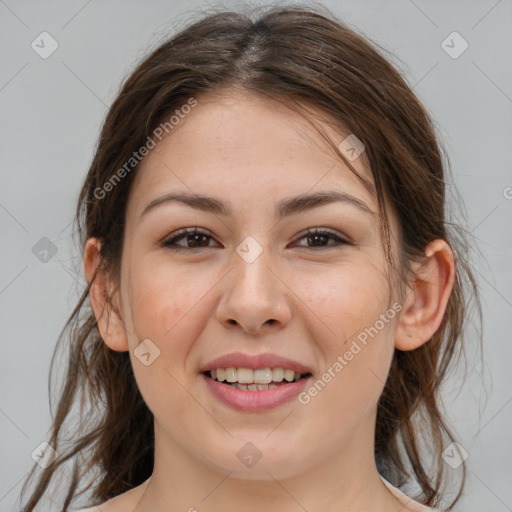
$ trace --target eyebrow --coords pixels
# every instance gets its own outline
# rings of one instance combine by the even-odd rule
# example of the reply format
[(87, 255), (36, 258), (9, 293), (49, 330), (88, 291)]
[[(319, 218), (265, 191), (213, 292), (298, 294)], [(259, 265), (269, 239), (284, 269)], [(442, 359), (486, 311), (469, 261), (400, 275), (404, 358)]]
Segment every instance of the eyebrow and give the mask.
[[(276, 208), (276, 215), (280, 218), (300, 213), (335, 202), (342, 202), (356, 207), (365, 213), (373, 215), (375, 214), (364, 202), (356, 197), (344, 192), (338, 191), (322, 191), (314, 193), (302, 195), (285, 199), (279, 202)], [(197, 210), (218, 215), (227, 216), (231, 216), (232, 212), (230, 208), (219, 199), (199, 194), (185, 193), (168, 193), (151, 201), (144, 209), (140, 215), (140, 219), (150, 211), (163, 204), (173, 202), (184, 204)]]

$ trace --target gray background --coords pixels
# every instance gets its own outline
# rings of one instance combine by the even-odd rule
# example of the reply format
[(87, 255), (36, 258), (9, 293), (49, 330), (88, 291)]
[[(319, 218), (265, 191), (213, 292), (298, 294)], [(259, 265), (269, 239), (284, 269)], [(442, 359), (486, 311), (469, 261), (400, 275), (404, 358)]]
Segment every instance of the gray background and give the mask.
[[(83, 280), (81, 263), (71, 245), (71, 221), (79, 188), (90, 163), (102, 120), (123, 79), (146, 52), (208, 4), (200, 1), (28, 1), (0, 0), (0, 31), (4, 58), (0, 72), (0, 103), (2, 112), (0, 217), (3, 241), (0, 274), (1, 338), (0, 379), (0, 426), (1, 436), (0, 511), (17, 510), (16, 501), (23, 480), (32, 465), (31, 453), (45, 439), (50, 423), (47, 383), (50, 359), (58, 335), (72, 309)], [(351, 25), (397, 55), (395, 62), (435, 119), (451, 159), (455, 182), (469, 211), (464, 225), (476, 236), (483, 256), (475, 262), (484, 300), (484, 367), (479, 366), (471, 351), (466, 385), (447, 385), (444, 396), (458, 440), (469, 454), (469, 485), (456, 511), (512, 511), (511, 377), (512, 257), (512, 174), (509, 167), (512, 159), (512, 6), (510, 0), (452, 1), (398, 0), (385, 2), (352, 0), (341, 2), (321, 2)], [(48, 59), (42, 59), (30, 46), (42, 31), (48, 31), (60, 46)], [(455, 30), (470, 44), (467, 50), (456, 59), (446, 53), (440, 43)], [(44, 236), (51, 240), (58, 251), (45, 263), (31, 250)], [(462, 47), (456, 40), (453, 52)], [(227, 0), (225, 7), (237, 5)]]

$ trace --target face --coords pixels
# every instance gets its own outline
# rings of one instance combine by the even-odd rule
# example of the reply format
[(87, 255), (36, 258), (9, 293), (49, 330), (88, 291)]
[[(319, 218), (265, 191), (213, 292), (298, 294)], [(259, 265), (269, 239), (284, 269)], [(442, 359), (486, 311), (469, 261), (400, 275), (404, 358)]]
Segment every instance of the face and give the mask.
[[(143, 161), (135, 178), (128, 204), (122, 260), (119, 305), (136, 380), (145, 401), (155, 417), (157, 447), (243, 478), (257, 479), (282, 478), (314, 468), (345, 452), (347, 460), (372, 446), (376, 407), (390, 366), (400, 305), (390, 293), (388, 268), (380, 238), (376, 199), (331, 150), (304, 118), (271, 101), (235, 93), (198, 98), (198, 103)], [(196, 208), (178, 201), (156, 200), (170, 194), (198, 194), (214, 198), (223, 209)], [(240, 367), (261, 372), (230, 370), (217, 372), (218, 377), (259, 383), (262, 389), (242, 389), (213, 380), (205, 371)], [(341, 200), (302, 204), (303, 208), (293, 208), (292, 198), (322, 192), (339, 192)], [(324, 126), (337, 146), (349, 135)], [(351, 164), (371, 182), (371, 174), (359, 157)], [(199, 233), (182, 234), (186, 227)], [(393, 217), (391, 231), (397, 233)]]

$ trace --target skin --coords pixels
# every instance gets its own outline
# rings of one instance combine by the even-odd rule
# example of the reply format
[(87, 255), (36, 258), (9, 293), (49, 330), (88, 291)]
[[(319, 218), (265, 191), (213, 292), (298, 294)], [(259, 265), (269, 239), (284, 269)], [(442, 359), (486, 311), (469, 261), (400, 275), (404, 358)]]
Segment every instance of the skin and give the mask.
[[(374, 457), (374, 437), (377, 405), (395, 349), (413, 350), (429, 340), (440, 325), (454, 281), (454, 257), (447, 243), (438, 239), (425, 248), (426, 264), (413, 266), (418, 275), (407, 280), (405, 296), (390, 295), (389, 274), (378, 230), (377, 201), (302, 117), (269, 100), (234, 91), (198, 98), (198, 105), (144, 159), (133, 184), (128, 205), (119, 284), (106, 272), (98, 272), (91, 290), (91, 301), (103, 340), (113, 351), (129, 351), (137, 384), (155, 419), (155, 467), (150, 481), (101, 505), (101, 511), (141, 511), (197, 510), (203, 512), (226, 510), (333, 511), (408, 511), (379, 479)], [(294, 399), (267, 412), (241, 413), (222, 404), (209, 393), (198, 371), (201, 365), (219, 356), (239, 350), (251, 354), (273, 352), (310, 366), (315, 381), (348, 349), (358, 333), (374, 324), (396, 301), (403, 307), (307, 405)], [(318, 190), (343, 190), (364, 202), (374, 214), (368, 214), (349, 204), (336, 202), (279, 220), (274, 214), (274, 205), (283, 199)], [(233, 214), (227, 217), (198, 211), (177, 203), (166, 203), (141, 216), (146, 204), (170, 191), (195, 192), (217, 197), (231, 207)], [(213, 237), (199, 239), (199, 249), (170, 250), (160, 244), (178, 229), (197, 226)], [(91, 237), (86, 244), (84, 259), (85, 274), (90, 283), (100, 261), (100, 243)], [(235, 250), (248, 235), (254, 237), (263, 249), (260, 257), (248, 264)], [(159, 348), (161, 354), (147, 367), (134, 356), (134, 349), (146, 338)], [(336, 245), (334, 240), (303, 237), (307, 228), (330, 228), (353, 243)], [(253, 443), (263, 456), (253, 467), (245, 467), (236, 456), (247, 441)], [(371, 175), (361, 156), (351, 164), (371, 182)], [(323, 126), (337, 145), (348, 135)], [(391, 215), (394, 255), (398, 253), (396, 219)], [(176, 242), (183, 247), (193, 247), (193, 237)], [(112, 308), (105, 303), (105, 295), (111, 296)]]

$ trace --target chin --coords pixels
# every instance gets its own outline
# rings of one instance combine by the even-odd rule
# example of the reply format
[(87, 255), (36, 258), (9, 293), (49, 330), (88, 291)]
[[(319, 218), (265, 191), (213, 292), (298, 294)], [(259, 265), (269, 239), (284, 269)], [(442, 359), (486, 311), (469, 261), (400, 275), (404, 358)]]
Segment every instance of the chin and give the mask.
[(224, 474), (230, 474), (230, 478), (254, 481), (267, 481), (275, 479), (284, 479), (292, 477), (303, 471), (302, 466), (305, 462), (307, 454), (298, 453), (294, 446), (284, 450), (282, 445), (278, 451), (267, 442), (234, 441), (220, 453), (210, 453), (208, 457), (208, 463), (215, 470)]

